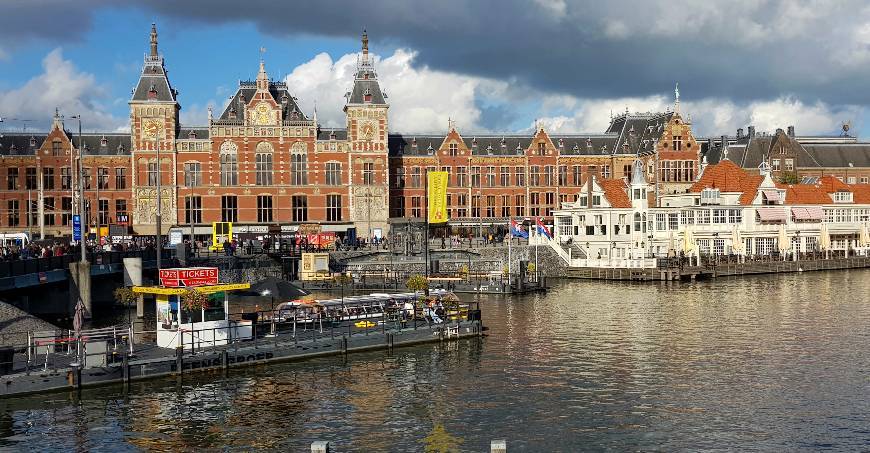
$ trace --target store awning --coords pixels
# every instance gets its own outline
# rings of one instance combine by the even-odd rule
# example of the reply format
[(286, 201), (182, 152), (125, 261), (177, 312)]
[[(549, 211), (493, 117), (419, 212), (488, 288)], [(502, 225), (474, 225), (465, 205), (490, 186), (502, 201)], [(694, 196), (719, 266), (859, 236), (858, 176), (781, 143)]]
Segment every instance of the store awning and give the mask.
[(767, 200), (769, 201), (778, 202), (780, 201), (780, 196), (778, 191), (772, 190), (762, 190), (762, 192)]
[(763, 222), (785, 222), (787, 217), (786, 209), (781, 207), (764, 207), (756, 209), (759, 216), (759, 220)]
[(818, 207), (796, 207), (792, 209), (792, 213), (794, 220), (799, 221), (821, 221), (823, 217), (823, 212), (822, 208)]

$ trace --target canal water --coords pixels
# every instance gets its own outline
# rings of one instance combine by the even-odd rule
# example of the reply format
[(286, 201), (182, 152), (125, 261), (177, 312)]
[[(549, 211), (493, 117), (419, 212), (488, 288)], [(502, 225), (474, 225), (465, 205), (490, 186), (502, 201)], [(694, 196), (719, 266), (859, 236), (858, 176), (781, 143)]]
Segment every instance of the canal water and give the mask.
[(78, 397), (65, 393), (0, 401), (0, 450), (98, 451), (173, 450), (307, 451), (313, 440), (330, 440), (336, 451), (420, 451), (437, 448), (487, 452), (492, 439), (507, 439), (510, 451), (661, 450), (815, 451), (823, 449), (857, 451), (870, 449), (870, 270), (730, 278), (698, 283), (629, 284), (580, 281), (559, 282), (547, 295), (483, 299), (485, 321), (491, 329), (488, 338), (367, 353), (233, 371), (226, 377), (214, 374), (133, 384), (126, 394), (120, 386), (86, 390)]

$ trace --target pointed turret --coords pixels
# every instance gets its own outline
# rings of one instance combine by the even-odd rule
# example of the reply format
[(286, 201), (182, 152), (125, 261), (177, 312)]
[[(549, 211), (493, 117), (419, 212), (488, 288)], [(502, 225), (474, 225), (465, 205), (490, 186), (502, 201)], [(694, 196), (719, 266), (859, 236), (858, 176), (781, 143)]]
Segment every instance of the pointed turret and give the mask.
[(156, 24), (152, 24), (150, 35), (150, 53), (145, 56), (143, 69), (138, 83), (133, 92), (131, 101), (151, 101), (176, 102), (176, 93), (169, 83), (164, 65), (163, 57), (158, 53)]
[(386, 105), (385, 96), (380, 88), (371, 58), (369, 54), (367, 33), (364, 31), (362, 35), (362, 53), (359, 61), (352, 91), (348, 97), (347, 104), (363, 104)]
[(54, 130), (64, 130), (63, 119), (63, 118), (59, 113), (59, 108), (56, 107), (55, 112), (53, 119), (53, 123), (52, 128)]
[(258, 74), (256, 80), (257, 89), (259, 90), (268, 91), (269, 87), (269, 79), (265, 69), (265, 64), (263, 59), (261, 59), (260, 62)]
[(150, 57), (155, 60), (158, 56), (158, 46), (156, 24), (152, 22), (152, 26), (150, 36)]

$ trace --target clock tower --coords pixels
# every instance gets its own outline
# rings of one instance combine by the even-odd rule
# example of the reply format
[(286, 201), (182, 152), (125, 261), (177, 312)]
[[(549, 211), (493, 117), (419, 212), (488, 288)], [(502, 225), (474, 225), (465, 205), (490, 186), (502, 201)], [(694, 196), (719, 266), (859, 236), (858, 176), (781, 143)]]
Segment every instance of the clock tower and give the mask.
[(388, 110), (387, 97), (380, 87), (368, 47), (368, 36), (364, 30), (362, 37), (362, 52), (360, 56), (352, 90), (346, 94), (347, 102), (344, 108), (346, 115), (348, 139), (350, 143), (351, 191), (351, 219), (355, 222), (360, 236), (370, 238), (377, 235), (379, 229), (384, 236), (387, 232), (388, 206)]
[[(150, 52), (145, 56), (142, 72), (129, 102), (132, 146), (132, 173), (133, 207), (132, 224), (138, 234), (154, 234), (156, 227), (157, 197), (161, 197), (162, 225), (162, 233), (166, 233), (169, 227), (177, 222), (177, 214), (175, 193), (176, 187), (174, 166), (175, 158), (175, 140), (179, 126), (178, 117), (180, 107), (177, 101), (177, 92), (172, 87), (168, 79), (162, 55), (158, 54), (156, 25), (152, 24), (150, 36)], [(160, 194), (157, 193), (157, 177), (159, 173)], [(160, 155), (160, 161), (156, 160), (158, 148)]]

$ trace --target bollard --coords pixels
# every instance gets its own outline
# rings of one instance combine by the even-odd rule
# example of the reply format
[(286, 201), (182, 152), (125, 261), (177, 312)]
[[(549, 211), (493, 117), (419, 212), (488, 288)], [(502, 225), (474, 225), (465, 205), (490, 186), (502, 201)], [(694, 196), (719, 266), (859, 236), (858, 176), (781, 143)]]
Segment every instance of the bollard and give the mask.
[(506, 441), (504, 440), (492, 440), (491, 443), (491, 447), (490, 452), (493, 453), (506, 453)]
[(311, 443), (311, 453), (329, 453), (330, 449), (329, 442), (327, 441), (316, 441)]
[(123, 383), (125, 384), (129, 383), (130, 379), (130, 369), (128, 356), (126, 348), (123, 348), (122, 357), (122, 375)]
[(176, 370), (178, 375), (182, 375), (183, 365), (183, 347), (180, 346), (176, 348)]

